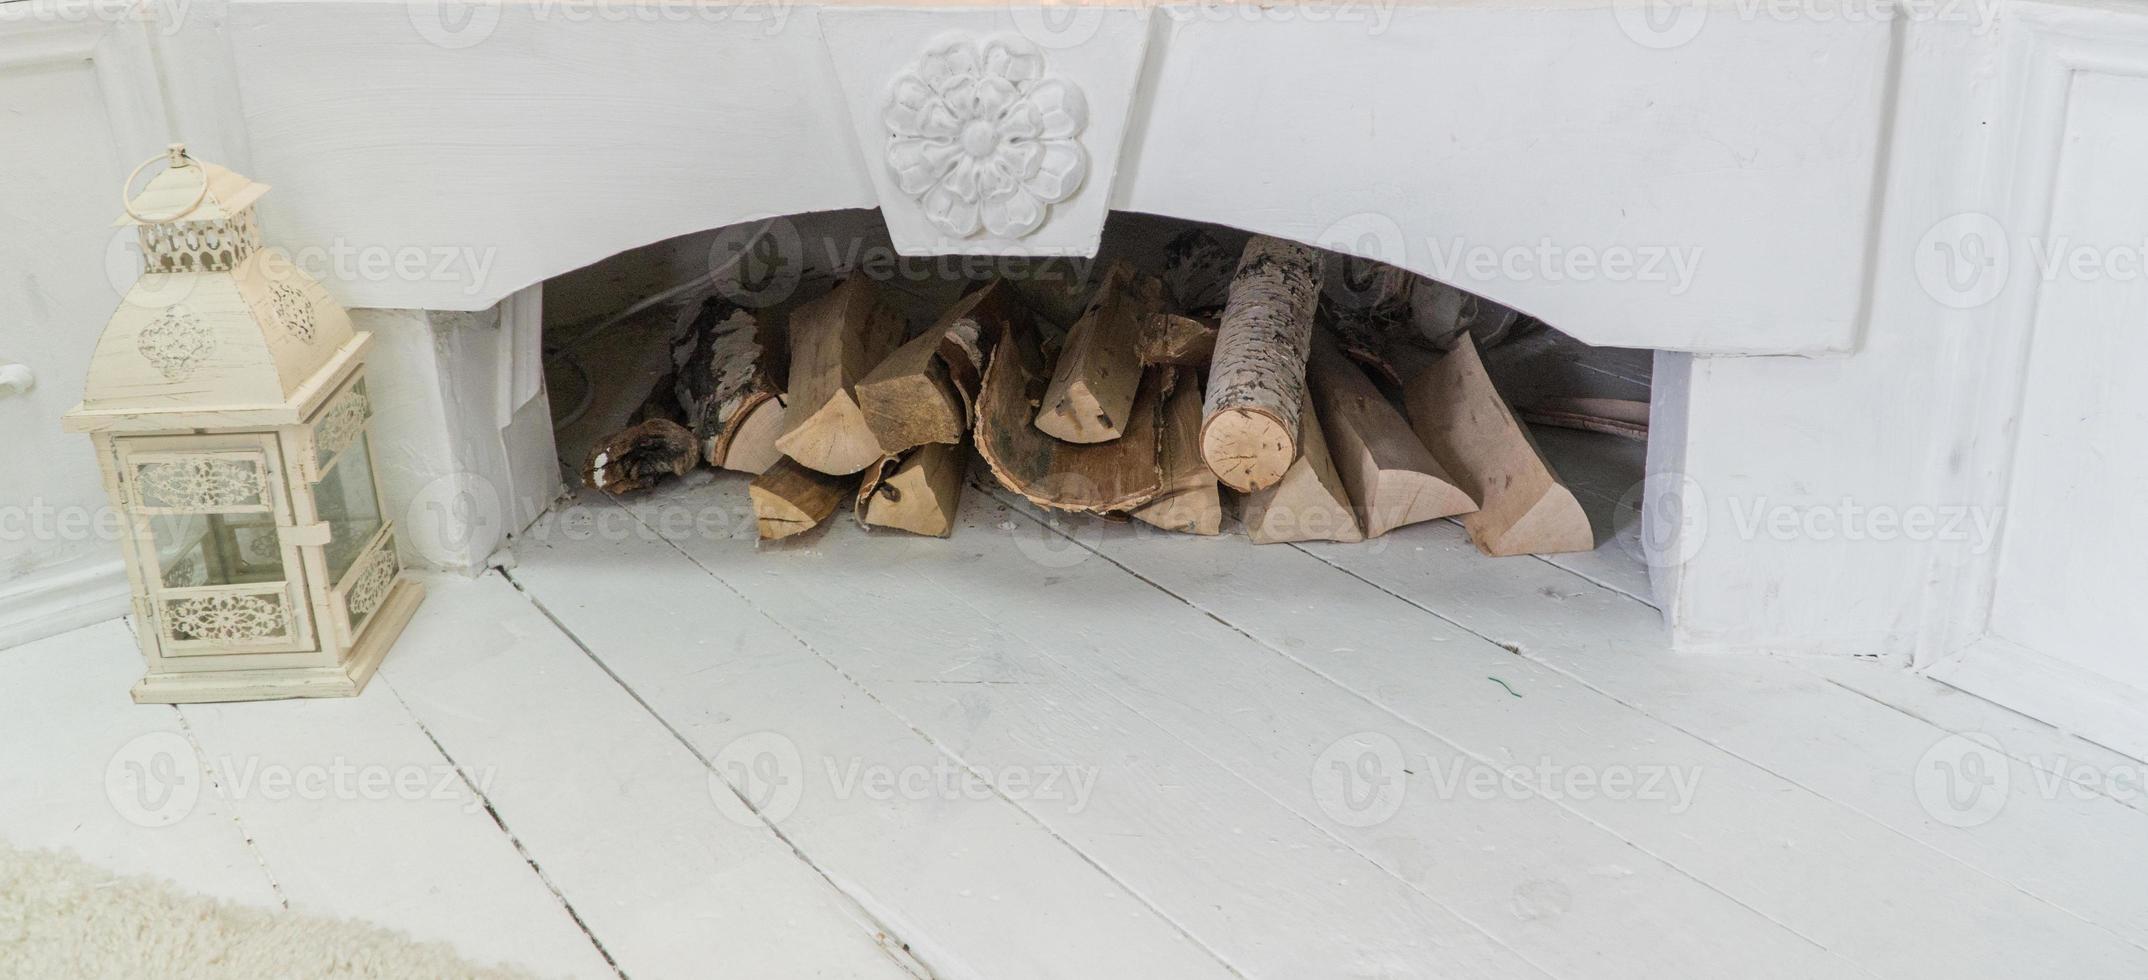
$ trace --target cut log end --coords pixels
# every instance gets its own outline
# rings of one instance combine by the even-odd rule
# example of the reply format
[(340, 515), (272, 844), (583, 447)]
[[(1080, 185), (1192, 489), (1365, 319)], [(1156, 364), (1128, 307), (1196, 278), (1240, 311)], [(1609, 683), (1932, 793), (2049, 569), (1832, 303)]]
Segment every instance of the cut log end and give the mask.
[(1296, 433), (1275, 415), (1255, 408), (1233, 408), (1218, 412), (1206, 418), (1201, 431), (1201, 455), (1218, 479), (1235, 490), (1246, 492), (1268, 488), (1280, 481), (1298, 455)]
[(829, 518), (848, 494), (849, 479), (825, 474), (806, 468), (787, 458), (782, 458), (751, 482), (748, 489), (755, 512), (758, 535), (762, 541), (786, 538), (812, 529)]
[(701, 455), (699, 444), (689, 429), (669, 419), (651, 418), (606, 439), (592, 451), (582, 470), (583, 481), (588, 487), (619, 495), (647, 490), (666, 475), (683, 476), (699, 463)]

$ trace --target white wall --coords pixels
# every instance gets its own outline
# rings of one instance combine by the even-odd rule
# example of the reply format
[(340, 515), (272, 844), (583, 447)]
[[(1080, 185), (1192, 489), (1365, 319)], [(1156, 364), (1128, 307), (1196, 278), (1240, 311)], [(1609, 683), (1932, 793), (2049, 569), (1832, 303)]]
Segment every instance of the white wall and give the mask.
[(48, 0), (25, 0), (0, 6), (0, 188), (0, 289), (0, 363), (20, 363), (33, 371), (37, 385), (27, 394), (0, 395), (0, 647), (124, 612), (128, 585), (120, 565), (115, 517), (109, 512), (88, 439), (60, 432), (58, 418), (79, 400), (92, 346), (133, 276), (134, 238), (108, 226), (117, 213), (120, 181), (137, 161), (156, 152), (168, 139), (153, 83), (139, 73), (145, 42), (141, 31), (110, 33), (104, 23), (69, 19), (65, 8)]

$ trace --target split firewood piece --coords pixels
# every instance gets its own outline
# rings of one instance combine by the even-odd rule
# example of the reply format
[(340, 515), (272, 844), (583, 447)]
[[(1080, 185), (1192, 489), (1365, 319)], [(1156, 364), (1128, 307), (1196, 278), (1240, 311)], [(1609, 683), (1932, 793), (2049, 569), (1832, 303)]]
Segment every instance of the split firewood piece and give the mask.
[(1162, 486), (1158, 463), (1158, 415), (1162, 370), (1153, 371), (1138, 391), (1122, 438), (1103, 443), (1083, 444), (1065, 442), (1038, 431), (1032, 420), (1048, 380), (1037, 339), (1024, 320), (1016, 319), (993, 353), (984, 374), (977, 407), (976, 448), (999, 483), (1042, 507), (1079, 512), (1127, 511), (1154, 498)]
[(766, 313), (747, 310), (718, 295), (683, 313), (672, 342), (672, 395), (679, 407), (681, 420), (701, 442), (703, 458), (712, 466), (758, 473), (773, 461), (772, 430), (780, 427), (787, 353), (783, 329)]
[(1151, 315), (1162, 310), (1162, 282), (1135, 272), (1127, 262), (1114, 262), (1080, 319), (1071, 327), (1034, 420), (1038, 430), (1068, 442), (1087, 444), (1116, 440), (1134, 423), (1130, 413), (1144, 374), (1139, 345)]
[(1229, 300), (1222, 317), (1203, 411), (1202, 456), (1223, 483), (1242, 492), (1274, 486), (1299, 455), (1300, 410), (1304, 394), (1304, 377), (1322, 276), (1320, 252), (1308, 246), (1258, 235), (1248, 242), (1229, 290)]
[(1194, 315), (1212, 314), (1221, 310), (1227, 302), (1229, 285), (1238, 256), (1213, 233), (1203, 228), (1190, 228), (1173, 237), (1165, 246), (1165, 256), (1161, 276), (1173, 311)]
[(1145, 366), (1170, 365), (1206, 368), (1212, 360), (1218, 328), (1214, 321), (1168, 313), (1158, 313), (1150, 317), (1141, 335), (1139, 346), (1139, 358)]
[(881, 451), (893, 455), (927, 443), (956, 443), (969, 431), (973, 400), (985, 351), (996, 341), (996, 324), (1005, 320), (1005, 305), (1013, 301), (1011, 288), (997, 281), (960, 299), (931, 326), (896, 349), (857, 384), (857, 401)]
[(875, 437), (856, 398), (855, 385), (901, 344), (904, 323), (871, 278), (853, 274), (827, 295), (801, 306), (792, 316), (792, 346), (788, 406), (775, 447), (803, 467), (834, 475), (854, 474), (886, 455)]
[(1376, 537), (1397, 527), (1476, 510), (1476, 502), (1459, 487), (1411, 429), (1406, 419), (1328, 336), (1316, 337), (1308, 371), (1308, 381), (1333, 463), (1353, 504), (1364, 537)]
[(1460, 486), (1478, 500), (1479, 509), (1463, 518), (1469, 534), (1482, 553), (1498, 556), (1586, 551), (1594, 547), (1593, 531), (1572, 491), (1564, 486), (1486, 374), (1474, 340), (1464, 331), (1451, 352), (1429, 364), (1420, 355), (1405, 363), (1404, 402), (1414, 431)]
[(913, 449), (899, 461), (885, 460), (868, 469), (856, 497), (855, 512), (860, 523), (870, 526), (889, 527), (927, 536), (946, 537), (952, 532), (963, 486), (963, 477), (969, 454), (966, 444), (925, 443)]
[(1306, 541), (1357, 542), (1364, 537), (1346, 489), (1332, 461), (1316, 407), (1307, 403), (1303, 409), (1302, 453), (1279, 481), (1272, 486), (1246, 494), (1241, 505), (1241, 521), (1254, 544)]
[(615, 495), (641, 491), (653, 486), (663, 475), (682, 476), (700, 463), (700, 447), (692, 432), (676, 422), (662, 418), (650, 418), (608, 438), (593, 449), (582, 470), (584, 485)]
[(1199, 434), (1202, 398), (1197, 370), (1181, 366), (1164, 405), (1159, 451), (1162, 485), (1156, 498), (1132, 511), (1132, 517), (1159, 528), (1210, 536), (1220, 532), (1222, 513), (1218, 483), (1199, 453)]
[(849, 494), (851, 479), (811, 470), (784, 456), (751, 482), (748, 489), (755, 513), (759, 539), (764, 541), (784, 538), (812, 529), (830, 517)]
[(1640, 441), (1647, 440), (1649, 425), (1649, 404), (1644, 401), (1591, 397), (1546, 397), (1517, 411), (1521, 419), (1531, 423), (1607, 434)]
[(771, 397), (760, 401), (732, 425), (728, 427), (722, 443), (721, 467), (729, 470), (757, 474), (763, 473), (783, 456), (774, 443), (784, 427), (785, 407), (780, 397)]

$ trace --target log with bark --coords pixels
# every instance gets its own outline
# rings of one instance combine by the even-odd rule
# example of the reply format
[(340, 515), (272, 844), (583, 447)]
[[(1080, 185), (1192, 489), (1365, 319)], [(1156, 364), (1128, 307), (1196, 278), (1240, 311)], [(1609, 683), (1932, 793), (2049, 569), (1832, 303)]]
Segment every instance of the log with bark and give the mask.
[(997, 280), (959, 300), (928, 328), (906, 342), (858, 382), (855, 393), (867, 424), (884, 454), (898, 454), (928, 443), (955, 444), (968, 434), (983, 358), (998, 339), (989, 325), (1004, 321), (1007, 305), (1015, 301), (1011, 287)]
[(858, 404), (855, 385), (902, 343), (903, 321), (882, 294), (881, 287), (867, 276), (853, 274), (828, 294), (801, 307), (792, 315), (788, 406), (774, 447), (803, 467), (834, 475), (856, 474), (885, 455)]
[(1155, 369), (1137, 392), (1123, 436), (1110, 442), (1087, 444), (1065, 442), (1040, 432), (1032, 421), (1049, 379), (1035, 332), (1024, 315), (1011, 316), (987, 366), (978, 398), (975, 447), (998, 482), (1042, 507), (1096, 513), (1131, 510), (1153, 498), (1160, 490), (1157, 417), (1162, 369)]
[(1158, 459), (1163, 481), (1156, 497), (1132, 511), (1133, 517), (1157, 528), (1210, 536), (1220, 532), (1222, 512), (1218, 483), (1199, 453), (1199, 433), (1202, 397), (1197, 370), (1189, 367), (1180, 367), (1164, 402)]
[(696, 467), (701, 457), (699, 444), (692, 432), (674, 421), (660, 417), (647, 419), (601, 441), (591, 452), (581, 472), (585, 485), (616, 496), (649, 489), (667, 475), (682, 476)]
[(1222, 317), (1204, 403), (1201, 455), (1223, 483), (1242, 492), (1274, 486), (1298, 457), (1305, 370), (1322, 276), (1322, 260), (1316, 248), (1260, 235), (1247, 244), (1230, 287), (1229, 299)]
[(1307, 377), (1333, 463), (1352, 502), (1364, 537), (1376, 537), (1400, 526), (1473, 511), (1478, 504), (1460, 488), (1410, 428), (1409, 423), (1333, 340), (1324, 334), (1316, 338)]
[(685, 310), (673, 335), (671, 395), (679, 407), (680, 420), (701, 443), (702, 457), (712, 466), (757, 473), (773, 462), (772, 433), (780, 427), (787, 360), (785, 332), (772, 313), (748, 310), (718, 295)]
[(759, 539), (764, 541), (785, 538), (812, 529), (830, 517), (849, 494), (853, 479), (819, 472), (805, 467), (786, 457), (778, 460), (749, 484), (749, 494), (755, 513)]
[(1141, 341), (1150, 317), (1163, 309), (1162, 284), (1155, 278), (1139, 274), (1125, 261), (1113, 263), (1081, 316), (1067, 335), (1034, 420), (1039, 431), (1068, 442), (1088, 444), (1117, 440), (1129, 425), (1140, 423), (1129, 415), (1144, 374), (1141, 357)]
[(1463, 518), (1472, 541), (1485, 554), (1498, 556), (1586, 551), (1594, 548), (1593, 531), (1575, 496), (1561, 481), (1491, 381), (1471, 336), (1466, 332), (1456, 338), (1455, 349), (1434, 362), (1417, 355), (1405, 362), (1404, 402), (1414, 431), (1449, 473), (1479, 502), (1479, 509)]
[(1275, 485), (1246, 494), (1241, 501), (1241, 520), (1250, 539), (1256, 544), (1308, 541), (1356, 542), (1364, 537), (1340, 476), (1332, 462), (1316, 407), (1310, 403), (1303, 405), (1302, 453)]
[(926, 443), (911, 450), (899, 460), (887, 459), (867, 469), (856, 496), (855, 513), (861, 525), (894, 528), (922, 535), (945, 537), (951, 534), (960, 500), (969, 453), (966, 443)]

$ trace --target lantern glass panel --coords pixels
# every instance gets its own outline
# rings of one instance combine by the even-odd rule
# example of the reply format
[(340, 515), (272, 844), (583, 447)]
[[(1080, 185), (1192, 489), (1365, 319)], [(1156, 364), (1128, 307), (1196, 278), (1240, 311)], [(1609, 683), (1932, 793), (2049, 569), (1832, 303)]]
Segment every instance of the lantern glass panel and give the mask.
[(147, 515), (157, 551), (157, 564), (164, 588), (185, 588), (277, 582), (286, 578), (280, 539), (273, 517), (266, 513), (213, 514), (164, 513)]
[(315, 488), (316, 505), (321, 519), (330, 526), (331, 536), (325, 553), (330, 581), (338, 584), (383, 525), (371, 467), (368, 440), (362, 433), (336, 459)]

